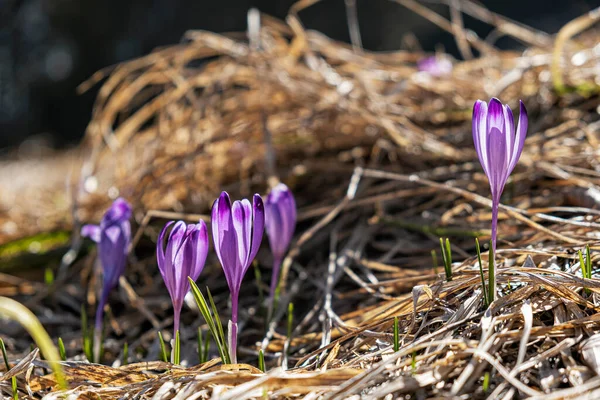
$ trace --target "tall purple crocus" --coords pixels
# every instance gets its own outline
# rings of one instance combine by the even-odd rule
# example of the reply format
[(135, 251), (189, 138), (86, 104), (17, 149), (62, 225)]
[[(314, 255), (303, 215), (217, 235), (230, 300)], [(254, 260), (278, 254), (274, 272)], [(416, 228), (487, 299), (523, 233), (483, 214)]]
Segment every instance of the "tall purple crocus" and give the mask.
[(262, 199), (258, 194), (254, 194), (252, 204), (246, 199), (235, 201), (232, 206), (229, 195), (223, 191), (219, 198), (214, 202), (212, 210), (212, 232), (215, 249), (222, 266), (231, 294), (232, 312), (229, 335), (231, 358), (232, 362), (236, 364), (238, 301), (242, 280), (258, 251), (262, 240), (265, 222), (265, 213)]
[[(187, 224), (182, 221), (175, 222), (171, 221), (165, 225), (160, 234), (157, 243), (157, 261), (159, 269), (171, 298), (174, 311), (174, 332), (179, 331), (180, 321), (180, 316), (185, 296), (190, 289), (189, 277), (195, 281), (203, 269), (207, 257), (209, 245), (206, 225), (203, 220), (196, 224)], [(174, 224), (167, 241), (165, 251), (164, 239), (168, 229)]]
[(94, 356), (97, 360), (99, 356), (103, 317), (103, 311), (110, 292), (117, 284), (120, 277), (123, 273), (125, 268), (128, 248), (131, 241), (131, 228), (129, 220), (131, 217), (131, 207), (128, 202), (121, 198), (117, 198), (104, 215), (99, 225), (84, 225), (81, 230), (82, 236), (88, 237), (98, 244), (98, 253), (103, 273), (103, 285), (97, 309), (95, 321), (95, 327)]
[[(506, 183), (522, 152), (527, 132), (528, 122), (527, 111), (522, 101), (520, 101), (520, 112), (518, 124), (515, 132), (515, 127), (513, 113), (508, 105), (504, 105), (496, 98), (492, 98), (488, 104), (480, 100), (476, 101), (473, 111), (472, 129), (474, 144), (482, 167), (489, 180), (492, 198), (492, 247), (495, 254), (496, 248), (498, 211), (501, 196)], [(492, 293), (496, 292), (494, 287)]]
[(296, 221), (296, 204), (292, 193), (284, 183), (278, 183), (267, 196), (265, 203), (265, 226), (271, 249), (273, 256), (273, 268), (270, 289), (270, 295), (272, 300), (277, 285), (281, 263), (291, 241), (295, 229)]

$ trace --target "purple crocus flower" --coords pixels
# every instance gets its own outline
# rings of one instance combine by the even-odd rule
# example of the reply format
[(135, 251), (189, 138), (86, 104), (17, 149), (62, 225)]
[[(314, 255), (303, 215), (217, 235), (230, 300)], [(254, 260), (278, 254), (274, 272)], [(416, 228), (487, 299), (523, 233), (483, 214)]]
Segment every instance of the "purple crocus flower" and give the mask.
[(453, 68), (452, 62), (448, 58), (434, 55), (434, 56), (427, 57), (418, 61), (417, 66), (419, 71), (428, 73), (430, 75), (438, 77), (450, 74)]
[[(178, 332), (180, 323), (180, 316), (185, 296), (190, 289), (189, 277), (195, 281), (200, 274), (205, 264), (209, 246), (206, 224), (202, 220), (197, 224), (187, 224), (182, 221), (175, 222), (171, 221), (165, 225), (160, 234), (157, 243), (157, 261), (159, 269), (171, 298), (174, 311), (174, 331)], [(164, 240), (168, 229), (174, 224), (167, 241), (165, 251)]]
[(273, 297), (277, 285), (281, 263), (291, 241), (295, 229), (296, 221), (296, 204), (292, 193), (284, 183), (278, 183), (267, 196), (265, 204), (265, 226), (271, 249), (273, 256), (273, 268), (270, 289), (270, 296)]
[(242, 280), (258, 251), (262, 240), (265, 222), (265, 213), (262, 199), (258, 194), (254, 194), (252, 204), (246, 199), (235, 201), (232, 206), (229, 195), (223, 191), (219, 198), (214, 202), (212, 210), (212, 232), (215, 249), (222, 266), (231, 293), (232, 313), (230, 324), (230, 349), (232, 362), (236, 364), (238, 301)]
[[(98, 340), (95, 340), (95, 345), (99, 346), (101, 336), (103, 317), (103, 311), (110, 292), (117, 284), (120, 277), (123, 273), (125, 268), (128, 249), (131, 239), (131, 229), (129, 220), (131, 217), (131, 207), (128, 202), (121, 198), (117, 198), (104, 215), (99, 225), (84, 225), (81, 230), (81, 236), (88, 237), (98, 244), (98, 253), (103, 273), (103, 286), (98, 304), (95, 321), (95, 334)], [(96, 358), (99, 356), (99, 347), (94, 352)]]
[(495, 254), (496, 248), (498, 209), (504, 187), (522, 152), (527, 132), (528, 122), (527, 111), (522, 101), (520, 101), (520, 112), (518, 124), (515, 132), (515, 127), (513, 113), (508, 105), (504, 105), (496, 98), (492, 98), (488, 104), (481, 100), (477, 100), (473, 110), (472, 129), (474, 144), (482, 167), (489, 180), (492, 198), (492, 247)]

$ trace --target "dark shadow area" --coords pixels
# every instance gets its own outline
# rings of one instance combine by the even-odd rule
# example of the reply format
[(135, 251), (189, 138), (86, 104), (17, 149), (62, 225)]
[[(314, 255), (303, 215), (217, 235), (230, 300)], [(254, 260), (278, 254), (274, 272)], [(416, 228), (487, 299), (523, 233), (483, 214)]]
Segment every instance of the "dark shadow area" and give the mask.
[[(179, 42), (186, 30), (197, 29), (220, 32), (245, 30), (247, 11), (252, 7), (279, 18), (284, 18), (294, 1), (290, 0), (147, 0), (0, 0), (0, 148), (13, 147), (33, 136), (54, 147), (63, 147), (79, 142), (90, 116), (99, 85), (81, 96), (76, 93), (75, 87), (99, 69), (146, 54), (154, 48)], [(364, 46), (369, 50), (386, 51), (400, 48), (407, 33), (413, 33), (424, 50), (431, 51), (439, 47), (456, 56), (458, 52), (452, 36), (401, 5), (387, 0), (357, 0), (358, 16)], [(549, 4), (546, 0), (521, 1), (484, 1), (491, 10), (538, 29), (554, 33), (566, 22), (591, 9), (596, 1), (582, 0)], [(337, 40), (349, 41), (344, 0), (327, 0), (316, 4), (300, 14), (307, 28), (317, 30)], [(465, 16), (466, 26), (484, 37), (490, 33), (492, 27)], [(448, 16), (448, 7), (441, 2), (423, 2), (426, 6), (443, 15)], [(497, 45), (502, 48), (518, 48), (519, 43), (501, 38)]]

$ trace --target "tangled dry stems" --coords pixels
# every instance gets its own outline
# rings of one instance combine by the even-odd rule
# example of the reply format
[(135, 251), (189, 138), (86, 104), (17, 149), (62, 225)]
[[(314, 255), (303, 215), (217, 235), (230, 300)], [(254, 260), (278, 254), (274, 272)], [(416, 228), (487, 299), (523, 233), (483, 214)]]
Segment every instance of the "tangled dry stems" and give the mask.
[[(414, 63), (424, 55), (417, 52), (371, 53), (355, 48), (303, 29), (296, 12), (313, 2), (299, 1), (284, 24), (265, 15), (246, 41), (242, 36), (189, 32), (186, 42), (115, 67), (101, 89), (86, 138), (82, 173), (73, 184), (73, 225), (97, 218), (117, 192), (134, 202), (139, 228), (126, 278), (121, 280), (121, 299), (113, 299), (106, 350), (107, 366), (82, 364), (78, 309), (81, 302), (95, 303), (93, 254), (73, 264), (58, 290), (21, 278), (2, 276), (1, 293), (25, 299), (55, 336), (64, 338), (73, 361), (64, 363), (74, 398), (278, 398), (369, 399), (394, 397), (435, 398), (455, 395), (476, 398), (570, 398), (600, 395), (598, 340), (600, 279), (582, 280), (576, 251), (588, 242), (598, 251), (599, 201), (598, 144), (599, 136), (596, 31), (589, 31), (569, 41), (578, 31), (572, 27), (555, 38), (503, 19), (466, 0), (461, 11), (473, 13), (531, 46), (524, 53), (503, 52), (465, 32), (454, 14), (450, 22), (413, 1), (397, 1), (454, 33), (459, 41), (482, 52), (481, 58), (456, 63), (452, 75), (438, 79), (417, 72)], [(212, 200), (223, 188), (242, 196), (261, 190), (280, 178), (293, 188), (300, 206), (298, 234), (283, 268), (284, 290), (274, 321), (267, 328), (256, 287), (248, 277), (242, 296), (241, 359), (250, 364), (223, 367), (217, 360), (187, 368), (159, 363), (155, 331), (171, 329), (169, 301), (157, 275), (152, 249), (159, 225), (167, 218), (203, 218)], [(486, 310), (472, 238), (489, 236), (490, 204), (485, 176), (480, 171), (471, 142), (470, 115), (474, 100), (493, 96), (514, 103), (521, 98), (528, 106), (531, 124), (523, 156), (505, 192), (500, 218), (498, 286), (503, 295)], [(11, 375), (18, 374), (22, 396), (39, 397), (55, 384), (50, 375), (28, 374), (32, 366), (42, 371), (45, 363), (32, 354), (0, 379), (0, 389), (9, 396)], [(431, 252), (440, 236), (451, 237), (455, 262), (452, 282), (432, 269)], [(216, 260), (209, 260), (199, 286), (209, 285), (221, 310), (227, 310), (227, 293)], [(195, 327), (201, 324), (197, 312), (188, 310), (184, 316), (184, 357), (189, 366), (195, 364)], [(285, 311), (289, 302), (296, 304), (293, 337), (285, 336)], [(14, 328), (7, 343), (16, 354), (28, 347)], [(392, 351), (392, 317), (400, 319), (400, 351)], [(268, 373), (252, 368), (260, 348), (265, 350)], [(122, 344), (129, 343), (132, 364), (120, 366)], [(22, 205), (18, 218), (24, 222), (40, 217)], [(45, 214), (45, 223), (65, 224), (67, 207), (61, 217)], [(20, 234), (36, 234), (42, 227), (32, 222)], [(267, 250), (259, 254), (259, 265), (270, 264)], [(591, 13), (579, 21), (585, 29), (595, 17)], [(585, 62), (572, 66), (573, 55), (583, 54)], [(554, 51), (560, 51), (559, 64), (552, 64)], [(50, 392), (49, 399), (65, 393)], [(88, 85), (104, 77), (101, 72)]]

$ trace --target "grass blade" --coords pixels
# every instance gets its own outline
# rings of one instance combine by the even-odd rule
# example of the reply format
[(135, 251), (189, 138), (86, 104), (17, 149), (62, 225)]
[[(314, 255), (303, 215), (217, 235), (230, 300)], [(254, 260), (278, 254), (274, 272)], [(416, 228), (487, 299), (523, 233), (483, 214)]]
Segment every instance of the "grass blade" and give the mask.
[[(7, 372), (11, 369), (8, 360), (7, 353), (4, 341), (0, 338), (0, 350), (1, 350)], [(18, 400), (18, 395), (17, 378), (12, 376), (11, 381), (11, 385), (13, 397), (13, 400)]]
[(4, 315), (9, 319), (17, 322), (24, 327), (40, 349), (41, 353), (49, 363), (55, 375), (56, 381), (61, 388), (66, 389), (67, 385), (62, 367), (59, 361), (60, 357), (56, 348), (52, 340), (36, 316), (26, 307), (17, 301), (4, 297), (0, 297), (0, 315)]
[(226, 338), (223, 327), (221, 321), (220, 315), (219, 315), (211, 293), (207, 286), (207, 293), (215, 320), (215, 324), (222, 341), (225, 354), (226, 354), (226, 363), (230, 364), (231, 360), (229, 356), (229, 351)]
[(445, 244), (443, 239), (440, 237), (440, 244), (444, 265), (447, 281), (452, 281), (452, 258), (450, 242), (448, 238), (446, 238)]
[(123, 346), (123, 350), (122, 365), (127, 365), (128, 363), (129, 356), (128, 351), (128, 344), (126, 341)]
[[(229, 354), (220, 318), (217, 322), (213, 317), (213, 316), (206, 300), (198, 288), (196, 284), (192, 279), (188, 277), (193, 295), (197, 305), (207, 324), (210, 332), (217, 346), (221, 360), (225, 363), (229, 363)], [(214, 307), (215, 311), (216, 307)]]
[(177, 365), (180, 364), (180, 337), (179, 330), (177, 330), (175, 336), (174, 344), (173, 349), (173, 363)]
[(484, 393), (487, 393), (489, 389), (490, 377), (490, 373), (488, 372), (487, 371), (484, 375), (484, 377), (482, 387)]
[(293, 318), (294, 306), (292, 302), (291, 301), (288, 305), (288, 311), (287, 330), (287, 334), (288, 340), (292, 341), (291, 340), (292, 333), (293, 329)]
[(589, 279), (593, 278), (592, 277), (592, 262), (591, 257), (590, 248), (588, 244), (586, 244), (586, 270), (587, 274), (586, 278)]
[(169, 360), (167, 352), (165, 343), (162, 335), (160, 331), (158, 331), (158, 336), (160, 347), (160, 352), (161, 360), (166, 363)]
[(66, 356), (66, 352), (65, 348), (64, 343), (61, 337), (59, 337), (58, 340), (58, 348), (60, 357), (62, 361), (66, 361), (67, 357)]
[(478, 260), (479, 269), (481, 278), (482, 287), (482, 291), (486, 307), (489, 307), (490, 302), (489, 301), (488, 295), (486, 287), (482, 261), (481, 257), (480, 244), (477, 238), (475, 238), (476, 245), (476, 249)]
[(259, 368), (262, 372), (266, 372), (264, 356), (263, 349), (259, 350), (258, 359), (258, 370)]
[(398, 352), (399, 350), (399, 334), (398, 317), (396, 316), (394, 317), (393, 330), (393, 338), (394, 342), (393, 344), (394, 352)]
[(203, 359), (206, 361), (204, 362), (208, 361), (208, 357), (209, 353), (210, 345), (211, 332), (207, 330), (206, 335), (204, 341), (204, 350)]
[(203, 357), (204, 353), (203, 346), (204, 341), (203, 340), (202, 329), (198, 326), (197, 333), (197, 341), (198, 351), (197, 349), (198, 354), (198, 358), (199, 364), (203, 364), (205, 361)]

